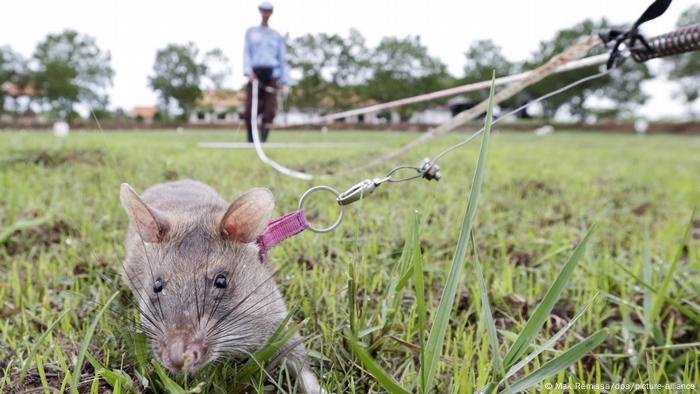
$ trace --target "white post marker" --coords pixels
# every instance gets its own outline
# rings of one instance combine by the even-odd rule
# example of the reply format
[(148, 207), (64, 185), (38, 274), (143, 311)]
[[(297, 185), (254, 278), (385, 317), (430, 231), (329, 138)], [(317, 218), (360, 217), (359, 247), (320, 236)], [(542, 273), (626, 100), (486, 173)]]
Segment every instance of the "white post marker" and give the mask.
[(649, 122), (645, 119), (637, 119), (634, 124), (634, 128), (636, 133), (639, 135), (645, 135), (649, 127)]
[(68, 123), (64, 121), (58, 121), (53, 124), (53, 133), (56, 137), (60, 138), (64, 138), (69, 135), (70, 131), (70, 127)]

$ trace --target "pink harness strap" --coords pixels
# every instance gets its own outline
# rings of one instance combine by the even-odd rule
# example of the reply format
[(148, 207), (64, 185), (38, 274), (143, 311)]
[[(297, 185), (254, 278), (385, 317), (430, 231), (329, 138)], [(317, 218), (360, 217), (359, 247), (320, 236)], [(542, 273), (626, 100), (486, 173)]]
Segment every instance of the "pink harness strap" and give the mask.
[(307, 229), (309, 225), (305, 218), (303, 209), (299, 209), (274, 220), (269, 223), (266, 229), (257, 241), (260, 251), (259, 251), (262, 263), (266, 261), (268, 251), (281, 242)]

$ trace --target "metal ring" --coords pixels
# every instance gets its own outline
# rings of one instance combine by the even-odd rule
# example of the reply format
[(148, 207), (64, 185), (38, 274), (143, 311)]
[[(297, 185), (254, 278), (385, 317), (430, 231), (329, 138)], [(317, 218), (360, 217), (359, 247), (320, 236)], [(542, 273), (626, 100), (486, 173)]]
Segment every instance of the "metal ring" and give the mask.
[[(303, 205), (306, 198), (311, 194), (316, 191), (323, 190), (327, 191), (331, 193), (336, 197), (336, 202), (339, 197), (340, 193), (332, 187), (323, 185), (319, 185), (311, 188), (304, 192), (300, 198), (299, 202), (298, 209), (303, 209)], [(326, 233), (331, 231), (338, 227), (342, 221), (344, 217), (344, 206), (339, 204), (339, 215), (335, 223), (328, 227), (324, 228), (319, 228), (313, 227), (310, 223), (308, 229), (316, 233)]]

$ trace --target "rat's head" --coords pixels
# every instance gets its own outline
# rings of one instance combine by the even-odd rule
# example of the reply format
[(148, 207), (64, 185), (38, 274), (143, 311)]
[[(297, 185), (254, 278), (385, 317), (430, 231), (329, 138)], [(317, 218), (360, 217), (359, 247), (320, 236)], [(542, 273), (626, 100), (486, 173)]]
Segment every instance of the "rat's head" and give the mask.
[(174, 372), (193, 373), (222, 354), (245, 354), (260, 337), (270, 330), (268, 322), (284, 316), (285, 310), (279, 310), (278, 304), (266, 301), (279, 295), (270, 274), (260, 263), (256, 241), (268, 224), (274, 205), (274, 199), (269, 190), (260, 188), (249, 190), (224, 210), (220, 204), (196, 201), (184, 209), (177, 209), (177, 198), (163, 197), (163, 203), (155, 204), (153, 198), (147, 199), (151, 204), (159, 206), (161, 210), (145, 203), (128, 185), (123, 184), (120, 195), (121, 202), (129, 217), (130, 230), (127, 237), (127, 253), (123, 276), (137, 299), (143, 332), (149, 337), (152, 350), (162, 365)]

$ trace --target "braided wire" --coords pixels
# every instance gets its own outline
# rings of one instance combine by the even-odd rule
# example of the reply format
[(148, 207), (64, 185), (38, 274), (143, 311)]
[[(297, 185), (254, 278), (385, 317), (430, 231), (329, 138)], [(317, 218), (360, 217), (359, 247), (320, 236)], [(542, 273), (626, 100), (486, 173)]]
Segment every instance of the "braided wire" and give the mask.
[(652, 50), (651, 52), (642, 44), (638, 44), (630, 50), (634, 60), (638, 62), (643, 62), (653, 58), (665, 57), (692, 51), (700, 49), (700, 24), (690, 26), (681, 28), (669, 33), (654, 37), (647, 41)]

